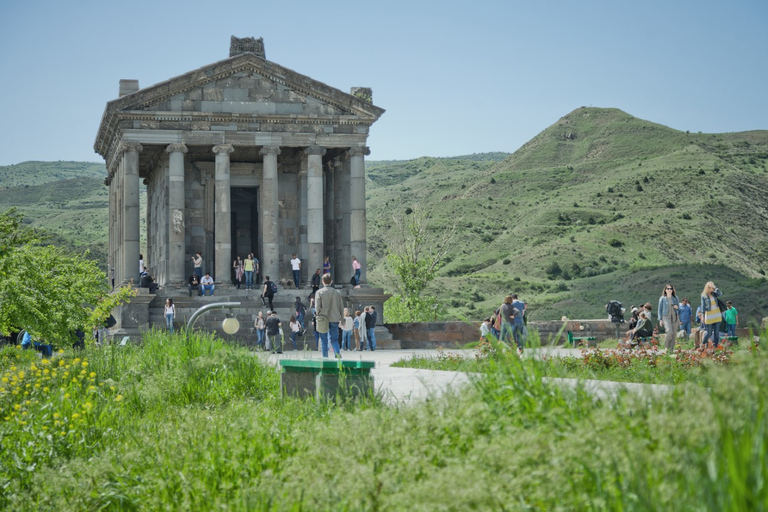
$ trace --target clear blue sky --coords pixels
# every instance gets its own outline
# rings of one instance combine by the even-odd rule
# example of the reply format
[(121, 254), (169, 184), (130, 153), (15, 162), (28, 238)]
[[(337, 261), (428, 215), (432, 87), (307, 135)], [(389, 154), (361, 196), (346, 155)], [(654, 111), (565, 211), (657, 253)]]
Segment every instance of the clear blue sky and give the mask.
[(681, 130), (725, 132), (768, 128), (768, 0), (564, 1), (429, 1), (409, 0), (308, 2), (303, 0), (280, 1), (89, 1), (0, 0), (0, 165), (32, 160), (102, 160), (91, 149), (106, 101), (116, 98), (120, 78), (136, 78), (143, 88), (227, 57), (230, 35), (264, 37), (267, 59), (347, 92), (351, 86), (372, 86), (374, 103), (387, 111), (371, 130), (371, 160), (460, 155), (479, 152), (515, 150), (560, 117), (580, 106), (616, 107), (631, 114)]

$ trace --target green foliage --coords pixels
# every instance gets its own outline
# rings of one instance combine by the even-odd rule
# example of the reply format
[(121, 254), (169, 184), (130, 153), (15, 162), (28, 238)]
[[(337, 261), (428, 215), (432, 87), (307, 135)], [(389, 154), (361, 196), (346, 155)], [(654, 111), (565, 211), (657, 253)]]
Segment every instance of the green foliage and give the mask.
[(23, 218), (12, 209), (0, 216), (0, 292), (0, 332), (7, 333), (26, 329), (34, 338), (60, 345), (67, 345), (73, 342), (72, 335), (77, 328), (85, 330), (103, 321), (110, 309), (130, 296), (130, 290), (119, 292), (93, 313), (93, 309), (105, 300), (109, 292), (105, 276), (93, 261), (51, 245), (43, 245), (33, 232), (20, 226)]

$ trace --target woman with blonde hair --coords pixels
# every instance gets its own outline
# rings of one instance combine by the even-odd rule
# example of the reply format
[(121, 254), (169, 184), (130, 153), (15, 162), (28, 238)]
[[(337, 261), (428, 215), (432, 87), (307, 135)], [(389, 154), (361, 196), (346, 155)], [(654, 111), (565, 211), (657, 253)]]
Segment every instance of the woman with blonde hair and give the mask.
[(674, 351), (677, 332), (679, 328), (679, 317), (678, 313), (679, 307), (679, 301), (674, 288), (671, 284), (667, 284), (662, 291), (662, 294), (659, 300), (657, 314), (664, 327), (666, 335), (665, 338), (665, 345), (668, 355), (672, 355)]
[(718, 298), (723, 294), (712, 281), (706, 283), (701, 295), (701, 313), (704, 318), (704, 324), (706, 329), (706, 333), (702, 340), (702, 346), (704, 349), (711, 340), (716, 348), (719, 345), (720, 333), (720, 324), (723, 317), (722, 312), (718, 304)]

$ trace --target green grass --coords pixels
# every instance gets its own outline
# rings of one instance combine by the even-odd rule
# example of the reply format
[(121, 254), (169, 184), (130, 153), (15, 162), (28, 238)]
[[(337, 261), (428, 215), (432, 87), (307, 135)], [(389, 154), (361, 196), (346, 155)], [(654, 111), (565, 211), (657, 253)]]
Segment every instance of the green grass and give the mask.
[[(0, 399), (3, 415), (17, 403), (37, 420), (22, 426), (16, 420), (0, 422), (2, 487), (1, 504), (9, 510), (602, 510), (765, 510), (768, 506), (768, 455), (765, 451), (768, 359), (761, 355), (744, 360), (735, 373), (731, 368), (712, 367), (698, 385), (686, 384), (665, 395), (597, 400), (581, 389), (567, 390), (544, 381), (543, 365), (524, 366), (518, 358), (499, 353), (490, 360), (486, 373), (465, 389), (409, 407), (387, 407), (376, 401), (325, 403), (277, 398), (277, 374), (246, 351), (202, 335), (187, 345), (182, 338), (152, 332), (142, 348), (87, 350), (76, 364), (69, 353), (62, 360), (77, 372), (86, 360), (104, 400), (90, 399), (100, 413), (54, 443), (42, 434), (25, 443), (27, 432), (43, 426), (54, 413), (72, 415), (61, 409), (62, 389), (22, 399), (8, 393), (4, 381)], [(0, 372), (17, 374), (43, 363), (13, 348), (0, 352)], [(80, 407), (87, 394), (75, 395), (72, 382), (66, 384), (71, 400)], [(82, 436), (87, 426), (94, 434)]]

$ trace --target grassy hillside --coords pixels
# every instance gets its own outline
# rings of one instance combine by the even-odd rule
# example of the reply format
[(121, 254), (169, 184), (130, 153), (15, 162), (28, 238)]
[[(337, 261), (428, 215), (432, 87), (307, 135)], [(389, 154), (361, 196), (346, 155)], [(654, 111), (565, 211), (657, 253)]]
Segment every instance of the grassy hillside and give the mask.
[[(433, 209), (437, 226), (457, 222), (461, 229), (454, 242), (455, 248), (432, 291), (450, 305), (450, 317), (477, 318), (496, 306), (505, 293), (516, 291), (531, 303), (534, 319), (569, 317), (602, 318), (606, 301), (615, 298), (623, 302), (656, 301), (664, 281), (686, 284), (680, 291), (696, 299), (708, 278), (719, 280), (741, 312), (746, 307), (752, 319), (768, 315), (764, 277), (768, 269), (768, 130), (735, 134), (690, 134), (641, 120), (615, 109), (581, 108), (565, 116), (502, 162), (425, 158), (373, 167), (368, 204), (371, 278), (387, 288), (389, 278), (382, 263), (390, 214), (410, 207)], [(760, 292), (737, 300), (741, 288), (748, 285)], [(637, 283), (649, 279), (647, 287)]]
[(30, 226), (51, 232), (50, 242), (66, 246), (79, 253), (90, 250), (90, 257), (100, 262), (106, 262), (107, 242), (108, 194), (103, 182), (106, 176), (105, 165), (85, 162), (25, 162), (20, 164), (0, 167), (0, 212), (15, 206), (25, 217), (25, 222)]

